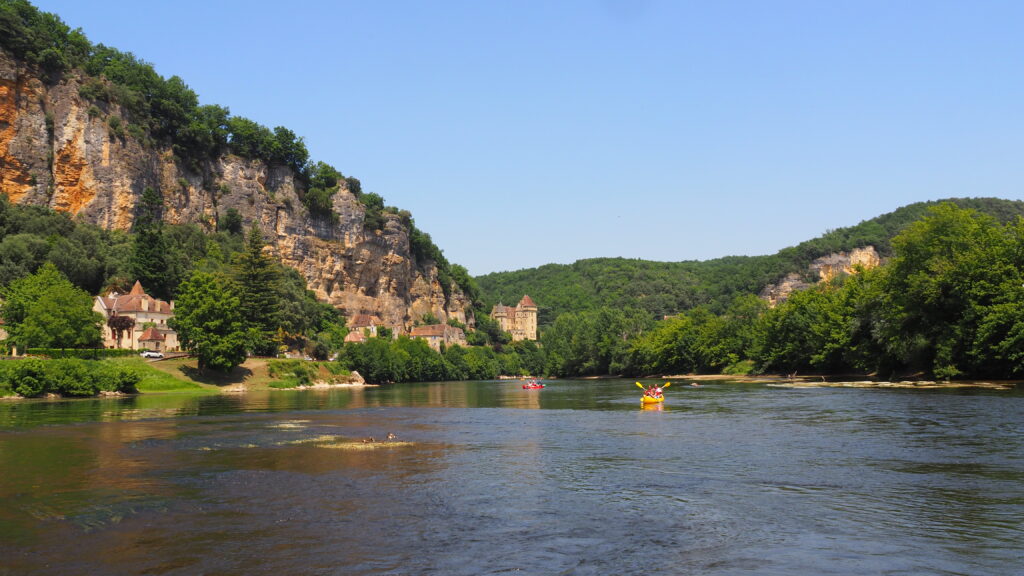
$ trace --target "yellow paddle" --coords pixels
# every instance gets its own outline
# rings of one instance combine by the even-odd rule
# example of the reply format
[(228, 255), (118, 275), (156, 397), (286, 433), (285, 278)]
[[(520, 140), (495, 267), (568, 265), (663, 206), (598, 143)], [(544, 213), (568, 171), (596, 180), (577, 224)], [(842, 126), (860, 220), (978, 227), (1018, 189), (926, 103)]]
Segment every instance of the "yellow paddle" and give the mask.
[(646, 389), (641, 383), (637, 381), (636, 384), (639, 388), (644, 389)]

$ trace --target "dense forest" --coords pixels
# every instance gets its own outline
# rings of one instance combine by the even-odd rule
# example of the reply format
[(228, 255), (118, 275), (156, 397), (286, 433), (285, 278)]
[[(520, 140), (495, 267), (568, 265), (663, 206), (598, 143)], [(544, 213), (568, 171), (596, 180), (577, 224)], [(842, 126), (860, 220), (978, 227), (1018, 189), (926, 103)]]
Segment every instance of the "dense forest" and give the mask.
[(989, 215), (946, 203), (929, 207), (925, 215), (892, 238), (889, 263), (796, 292), (774, 309), (752, 294), (739, 294), (722, 312), (702, 305), (657, 322), (634, 312), (632, 323), (620, 321), (631, 317), (618, 309), (604, 307), (594, 310), (560, 315), (542, 337), (549, 374), (572, 375), (612, 372), (629, 374), (764, 373), (873, 374), (883, 378), (918, 376), (941, 378), (1007, 378), (1024, 376), (1024, 217), (1004, 223)]
[[(830, 231), (819, 237), (765, 256), (731, 256), (705, 261), (663, 262), (618, 258), (602, 258), (581, 260), (569, 265), (549, 264), (533, 269), (494, 273), (476, 277), (481, 299), (487, 309), (499, 302), (513, 303), (527, 293), (541, 306), (539, 322), (542, 327), (550, 327), (561, 314), (578, 313), (603, 307), (644, 309), (653, 319), (704, 306), (717, 313), (724, 312), (738, 295), (759, 293), (762, 288), (790, 273), (807, 274), (809, 265), (814, 259), (833, 253), (871, 245), (886, 259), (892, 255), (892, 239), (909, 224), (922, 218), (928, 209), (945, 201), (912, 204), (853, 226)], [(960, 198), (947, 200), (960, 207), (974, 209), (1004, 223), (1024, 214), (1024, 202), (990, 198)]]

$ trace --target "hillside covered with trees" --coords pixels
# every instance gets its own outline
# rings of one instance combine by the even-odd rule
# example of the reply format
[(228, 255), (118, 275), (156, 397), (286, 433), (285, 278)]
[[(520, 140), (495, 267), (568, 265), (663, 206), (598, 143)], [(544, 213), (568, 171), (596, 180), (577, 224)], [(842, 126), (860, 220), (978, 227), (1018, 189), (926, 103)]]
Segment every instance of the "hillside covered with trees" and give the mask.
[(619, 258), (601, 258), (581, 260), (569, 265), (551, 264), (532, 269), (487, 274), (475, 278), (482, 301), (487, 310), (497, 302), (512, 303), (528, 293), (540, 306), (539, 324), (544, 327), (551, 326), (560, 315), (595, 310), (602, 307), (643, 310), (653, 318), (676, 314), (702, 305), (717, 313), (724, 312), (738, 295), (756, 294), (767, 285), (790, 273), (806, 274), (813, 259), (833, 253), (870, 245), (875, 247), (884, 259), (893, 255), (892, 239), (911, 223), (921, 219), (931, 207), (947, 202), (986, 214), (1003, 223), (1024, 215), (1024, 202), (992, 198), (958, 198), (945, 201), (915, 203), (849, 227), (832, 230), (819, 237), (782, 250), (773, 255), (755, 256), (729, 256), (707, 261), (660, 262)]
[(942, 378), (1007, 378), (1024, 376), (1024, 217), (1004, 223), (987, 214), (945, 203), (930, 207), (922, 219), (913, 222), (892, 238), (889, 262), (797, 292), (773, 309), (754, 294), (738, 294), (722, 311), (705, 304), (656, 322), (644, 311), (606, 307), (560, 315), (541, 337), (549, 373), (567, 376), (610, 372), (623, 374), (762, 373), (872, 374), (884, 378), (915, 376)]

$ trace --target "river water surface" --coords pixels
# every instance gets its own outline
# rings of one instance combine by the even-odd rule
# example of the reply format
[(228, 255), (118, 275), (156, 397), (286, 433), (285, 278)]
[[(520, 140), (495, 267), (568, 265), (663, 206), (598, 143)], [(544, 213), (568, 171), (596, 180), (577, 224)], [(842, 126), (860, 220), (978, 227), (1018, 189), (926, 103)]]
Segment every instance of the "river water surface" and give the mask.
[(1018, 391), (783, 388), (756, 384), (675, 382), (662, 409), (641, 409), (633, 381), (551, 381), (544, 390), (523, 390), (516, 382), (460, 382), (357, 389), (258, 392), (219, 396), (151, 395), (118, 399), (0, 402), (0, 576), (30, 574), (405, 575), (552, 574), (821, 575), (906, 574), (1007, 575), (1024, 573), (1024, 394)]

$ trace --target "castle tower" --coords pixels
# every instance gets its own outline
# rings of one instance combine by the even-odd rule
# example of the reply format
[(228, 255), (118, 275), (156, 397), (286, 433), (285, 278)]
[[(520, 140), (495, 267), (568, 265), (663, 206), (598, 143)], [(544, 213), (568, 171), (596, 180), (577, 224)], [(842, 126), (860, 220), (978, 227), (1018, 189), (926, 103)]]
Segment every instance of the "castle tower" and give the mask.
[(516, 308), (517, 323), (523, 335), (523, 339), (536, 341), (537, 339), (538, 307), (528, 295), (524, 295)]

